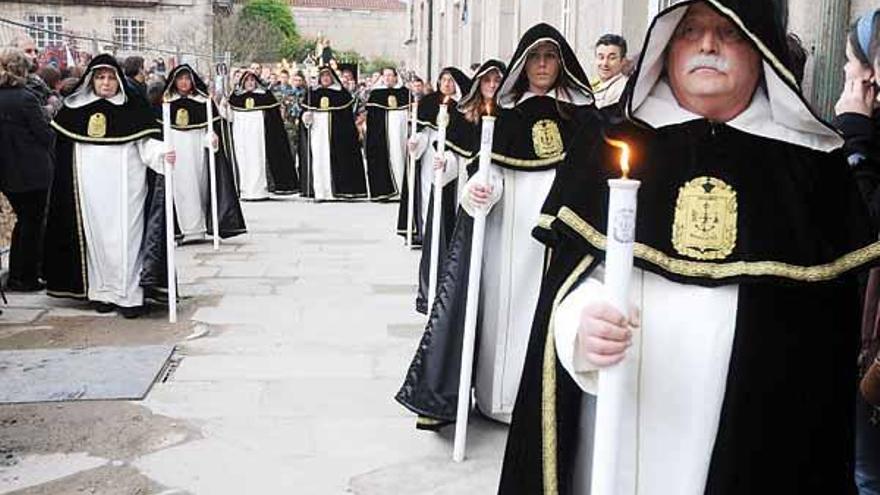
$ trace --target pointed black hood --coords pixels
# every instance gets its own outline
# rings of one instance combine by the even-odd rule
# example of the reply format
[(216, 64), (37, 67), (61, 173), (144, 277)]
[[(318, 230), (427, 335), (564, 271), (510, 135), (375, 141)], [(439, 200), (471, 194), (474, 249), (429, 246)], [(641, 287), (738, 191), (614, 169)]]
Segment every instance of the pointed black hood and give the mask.
[(208, 87), (198, 74), (189, 64), (182, 64), (177, 66), (169, 73), (163, 93), (166, 98), (171, 96), (171, 94), (176, 92), (174, 84), (177, 77), (182, 74), (188, 73), (193, 83), (194, 93), (204, 97), (208, 97)]
[(592, 104), (594, 100), (589, 80), (575, 54), (565, 38), (557, 29), (546, 23), (539, 23), (524, 33), (508, 66), (508, 71), (495, 97), (502, 108), (510, 108), (514, 106), (519, 102), (513, 101), (515, 85), (524, 67), (528, 53), (537, 45), (542, 42), (550, 42), (557, 46), (559, 50), (562, 64), (560, 76), (564, 78), (563, 85), (569, 91), (570, 103), (577, 105), (587, 105)]
[(784, 2), (777, 0), (769, 2), (757, 2), (746, 0), (684, 0), (658, 13), (647, 32), (638, 64), (630, 80), (622, 102), (627, 118), (641, 125), (656, 129), (674, 123), (672, 117), (681, 111), (670, 95), (671, 91), (665, 78), (665, 65), (667, 49), (679, 24), (691, 6), (702, 2), (738, 27), (762, 58), (763, 81), (752, 103), (767, 107), (770, 118), (762, 121), (736, 118), (727, 124), (746, 132), (780, 140), (827, 152), (842, 146), (843, 142), (838, 132), (814, 112), (802, 95), (795, 78), (787, 66), (787, 50), (783, 20), (779, 9)]
[(491, 59), (483, 63), (477, 70), (470, 82), (470, 91), (462, 99), (459, 103), (459, 108), (465, 108), (477, 95), (480, 89), (480, 81), (482, 77), (493, 71), (498, 71), (502, 78), (507, 74), (507, 67), (501, 60)]

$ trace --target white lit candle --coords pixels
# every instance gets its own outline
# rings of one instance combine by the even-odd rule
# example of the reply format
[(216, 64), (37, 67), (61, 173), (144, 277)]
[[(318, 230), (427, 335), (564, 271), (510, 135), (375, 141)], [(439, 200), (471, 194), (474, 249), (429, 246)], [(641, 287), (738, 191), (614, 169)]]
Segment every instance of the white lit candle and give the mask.
[[(636, 360), (634, 346), (622, 362), (599, 372), (591, 491), (591, 495), (622, 495), (618, 492), (622, 467), (630, 462), (621, 459), (621, 452), (632, 452), (621, 444), (624, 437), (622, 419), (624, 412), (633, 404), (627, 404), (626, 385), (633, 373)], [(623, 314), (629, 316), (629, 286), (632, 273), (638, 190), (641, 182), (628, 178), (630, 150), (627, 144), (619, 141), (608, 140), (609, 144), (621, 149), (621, 160), (622, 178), (608, 180), (610, 191), (608, 214), (604, 285), (611, 304)]]

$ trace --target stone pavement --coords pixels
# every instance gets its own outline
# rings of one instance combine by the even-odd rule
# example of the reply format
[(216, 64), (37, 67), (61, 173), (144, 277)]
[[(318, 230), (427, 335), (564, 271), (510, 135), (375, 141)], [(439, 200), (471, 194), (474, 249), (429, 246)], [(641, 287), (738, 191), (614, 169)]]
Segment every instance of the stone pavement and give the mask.
[[(413, 311), (418, 252), (407, 251), (393, 231), (396, 204), (332, 203), (315, 204), (296, 199), (245, 204), (250, 234), (225, 242), (217, 253), (207, 243), (179, 249), (180, 294), (190, 297), (181, 308), (193, 320), (178, 348), (179, 364), (167, 380), (156, 385), (142, 404), (154, 415), (186, 427), (190, 434), (168, 434), (144, 453), (132, 454), (124, 463), (153, 482), (155, 492), (165, 494), (363, 494), (491, 494), (495, 492), (507, 428), (472, 418), (468, 460), (460, 465), (451, 462), (451, 430), (439, 434), (414, 430), (414, 417), (393, 400), (420, 337), (424, 318)], [(38, 308), (23, 308), (10, 314), (34, 321), (42, 314)]]

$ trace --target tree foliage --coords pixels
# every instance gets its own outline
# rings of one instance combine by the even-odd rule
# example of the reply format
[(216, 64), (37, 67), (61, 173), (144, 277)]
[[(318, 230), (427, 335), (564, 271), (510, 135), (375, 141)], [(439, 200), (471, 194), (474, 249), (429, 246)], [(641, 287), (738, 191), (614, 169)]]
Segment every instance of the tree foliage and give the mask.
[(278, 41), (275, 47), (277, 54), (282, 57), (292, 57), (296, 52), (301, 44), (301, 40), (295, 23), (287, 2), (279, 0), (248, 0), (240, 14), (240, 19), (246, 23), (260, 24), (263, 29), (273, 30)]

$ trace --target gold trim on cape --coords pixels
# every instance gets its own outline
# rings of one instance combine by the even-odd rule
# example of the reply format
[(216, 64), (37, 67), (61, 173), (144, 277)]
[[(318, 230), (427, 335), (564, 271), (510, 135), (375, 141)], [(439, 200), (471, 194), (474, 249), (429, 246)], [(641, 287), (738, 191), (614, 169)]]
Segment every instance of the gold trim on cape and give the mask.
[(237, 111), (260, 111), (275, 108), (280, 106), (280, 102), (268, 105), (262, 106), (253, 106), (252, 108), (238, 107), (234, 105), (230, 104), (230, 108)]
[[(880, 257), (880, 242), (875, 242), (857, 250), (848, 253), (828, 263), (809, 266), (801, 266), (775, 261), (756, 261), (750, 262), (742, 261), (722, 263), (684, 260), (673, 258), (658, 250), (640, 243), (634, 244), (634, 257), (652, 264), (670, 273), (679, 275), (720, 280), (740, 276), (773, 276), (803, 282), (820, 282), (832, 280), (840, 275)], [(583, 237), (593, 247), (601, 250), (605, 249), (606, 237), (567, 207), (561, 207), (556, 217)]]
[(526, 168), (531, 168), (546, 167), (550, 165), (564, 161), (566, 156), (565, 152), (548, 158), (531, 160), (527, 159), (520, 159), (509, 157), (493, 152), (492, 155), (492, 160), (504, 165), (508, 165), (513, 167)]
[(77, 142), (100, 143), (111, 143), (118, 144), (130, 142), (154, 134), (161, 135), (161, 129), (146, 129), (137, 133), (128, 136), (118, 137), (104, 137), (98, 138), (80, 135), (67, 130), (59, 125), (53, 120), (50, 124), (53, 128), (65, 136)]
[(554, 322), (556, 309), (578, 279), (586, 270), (594, 260), (593, 256), (587, 255), (578, 264), (566, 279), (555, 295), (548, 325), (547, 335), (544, 348), (542, 380), (542, 395), (541, 400), (543, 477), (544, 495), (558, 495), (558, 461), (557, 457), (558, 443), (556, 408), (556, 371), (557, 355), (555, 345), (555, 339)]
[(552, 230), (552, 223), (556, 218), (552, 216), (547, 214), (540, 214), (538, 219), (537, 226), (546, 230)]
[[(354, 98), (344, 105), (336, 107), (329, 106), (329, 98), (327, 107), (319, 106), (321, 107), (314, 107), (303, 104), (302, 107), (307, 110), (312, 111), (319, 111), (330, 112), (334, 111), (348, 108), (354, 104)], [(328, 97), (322, 97), (320, 103), (323, 103), (323, 99)]]

